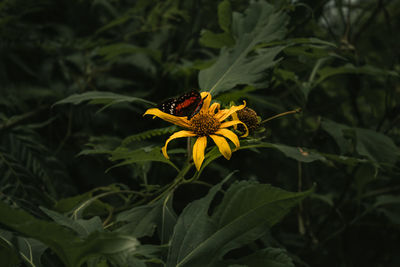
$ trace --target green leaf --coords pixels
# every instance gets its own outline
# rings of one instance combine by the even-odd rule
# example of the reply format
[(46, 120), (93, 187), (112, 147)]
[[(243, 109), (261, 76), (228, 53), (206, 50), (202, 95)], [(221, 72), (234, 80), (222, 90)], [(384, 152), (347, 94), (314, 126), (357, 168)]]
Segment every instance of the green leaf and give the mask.
[(382, 195), (377, 197), (375, 203), (374, 202), (374, 207), (378, 207), (386, 205), (399, 205), (400, 203), (400, 196), (394, 195)]
[(293, 147), (281, 144), (275, 144), (264, 142), (259, 142), (255, 144), (247, 143), (244, 142), (244, 145), (240, 147), (240, 149), (255, 148), (272, 148), (278, 150), (284, 154), (288, 157), (301, 162), (309, 163), (317, 160), (322, 161), (326, 161), (326, 158), (321, 154), (317, 152), (309, 150), (309, 149), (297, 147)]
[[(118, 233), (110, 232), (95, 232), (84, 239), (78, 237), (70, 230), (58, 224), (37, 219), (22, 210), (16, 210), (9, 207), (0, 201), (0, 222), (15, 231), (38, 240), (51, 248), (60, 258), (67, 267), (74, 267), (81, 266), (85, 261), (94, 256), (102, 256), (113, 260), (117, 260), (126, 264), (139, 253), (138, 248), (140, 245), (136, 238), (128, 235), (122, 235)], [(137, 258), (136, 261), (140, 262)]]
[(6, 243), (0, 235), (0, 259), (2, 259), (2, 265), (5, 267), (12, 267), (19, 266), (20, 262), (19, 258), (15, 251), (7, 241)]
[(207, 196), (188, 205), (179, 217), (174, 232), (168, 257), (167, 266), (213, 266), (212, 264), (218, 262), (227, 251), (244, 245), (260, 237), (265, 230), (277, 223), (288, 213), (290, 209), (305, 197), (311, 193), (311, 190), (306, 192), (294, 193), (279, 189), (266, 184), (260, 184), (255, 182), (243, 181), (233, 184), (227, 191), (221, 203), (210, 218), (208, 214), (211, 201), (222, 186), (223, 182), (213, 187), (209, 192)]
[(230, 0), (225, 0), (219, 4), (218, 7), (218, 20), (220, 28), (226, 32), (230, 32), (231, 28), (230, 29), (232, 22), (232, 12), (231, 5), (229, 1)]
[(234, 45), (236, 43), (235, 42), (231, 34), (226, 32), (222, 33), (214, 33), (208, 30), (203, 30), (201, 33), (201, 37), (198, 41), (203, 45), (207, 47), (214, 48), (230, 47)]
[(224, 266), (235, 264), (243, 264), (244, 266), (251, 267), (267, 266), (270, 267), (295, 267), (295, 266), (292, 260), (284, 249), (276, 248), (265, 248), (250, 255), (236, 260), (232, 260), (224, 262)]
[(344, 125), (324, 118), (321, 123), (321, 126), (323, 130), (324, 130), (333, 137), (339, 147), (342, 154), (344, 154), (348, 153), (351, 149), (351, 143), (345, 138), (344, 134), (344, 130), (348, 130), (350, 128), (346, 125)]
[(355, 148), (358, 154), (366, 157), (377, 164), (392, 166), (397, 162), (400, 152), (393, 140), (387, 136), (381, 133), (368, 129), (352, 127), (324, 119), (322, 122), (322, 128), (330, 134), (335, 140), (341, 149), (342, 153), (344, 153), (350, 150), (350, 142), (347, 140), (350, 136), (346, 136), (346, 132), (354, 132), (354, 136), (356, 145)]
[[(237, 41), (234, 47), (230, 49), (226, 48), (222, 48), (216, 63), (209, 68), (199, 72), (199, 84), (201, 89), (215, 94), (232, 89), (236, 86), (243, 84), (257, 86), (260, 81), (263, 77), (266, 69), (275, 65), (277, 61), (275, 58), (279, 52), (283, 49), (283, 46), (271, 47), (258, 49), (254, 51), (255, 46), (264, 42), (269, 42), (283, 38), (286, 32), (287, 15), (280, 13), (274, 13), (274, 7), (263, 1), (251, 2), (244, 15), (234, 13), (233, 19), (233, 32), (237, 37)], [(249, 52), (253, 52), (252, 56)]]
[(122, 233), (129, 234), (138, 238), (146, 236), (152, 236), (155, 228), (157, 228), (162, 245), (163, 244), (168, 242), (176, 222), (176, 215), (172, 208), (172, 198), (167, 199), (162, 199), (153, 204), (136, 207), (120, 213), (116, 217), (116, 222), (124, 222), (128, 223), (120, 227), (117, 231)]
[[(41, 261), (41, 257), (44, 252), (48, 247), (41, 242), (34, 239), (22, 237), (17, 236), (10, 232), (4, 230), (0, 230), (0, 240), (3, 240), (8, 246), (13, 247), (18, 250), (21, 259), (29, 266), (36, 267), (42, 267)], [(2, 262), (2, 266), (7, 264)]]
[(97, 53), (101, 56), (103, 56), (106, 61), (109, 61), (117, 57), (122, 56), (126, 56), (132, 54), (145, 54), (149, 56), (155, 60), (159, 62), (161, 61), (161, 53), (160, 51), (147, 48), (138, 47), (131, 44), (125, 43), (116, 43), (118, 44), (114, 44), (102, 47), (97, 50)]
[(355, 66), (351, 64), (346, 64), (346, 65), (339, 67), (326, 67), (321, 69), (317, 72), (318, 76), (318, 79), (314, 82), (314, 86), (320, 83), (326, 79), (332, 76), (343, 74), (364, 74), (369, 75), (386, 76), (390, 76), (399, 77), (398, 73), (394, 71), (383, 70), (380, 68), (375, 67), (370, 65), (366, 65), (358, 67)]
[(144, 162), (155, 161), (165, 163), (170, 165), (177, 170), (180, 170), (172, 162), (164, 157), (159, 147), (145, 148), (140, 148), (135, 150), (131, 150), (123, 147), (120, 147), (112, 151), (110, 159), (112, 161), (122, 160), (122, 162), (115, 165), (110, 168), (118, 167), (135, 163), (140, 163)]
[(87, 101), (89, 101), (88, 104), (100, 104), (105, 105), (100, 111), (110, 106), (118, 103), (127, 102), (135, 102), (144, 104), (149, 105), (153, 105), (155, 104), (144, 99), (116, 94), (111, 92), (91, 91), (93, 92), (88, 92), (80, 94), (74, 94), (68, 97), (53, 104), (53, 105), (68, 104), (72, 104), (77, 105)]
[(15, 231), (38, 240), (49, 246), (60, 258), (64, 263), (68, 267), (76, 266), (76, 258), (70, 255), (78, 248), (74, 247), (79, 244), (79, 240), (71, 231), (56, 223), (39, 220), (33, 217), (24, 211), (12, 209), (2, 202), (0, 202), (0, 218), (0, 222)]
[[(275, 144), (264, 142), (257, 142), (257, 143), (242, 141), (240, 146), (238, 150), (254, 148), (270, 148), (278, 150), (285, 154), (288, 157), (301, 162), (309, 163), (318, 160), (322, 161), (326, 161), (325, 156), (319, 153), (313, 151), (309, 151), (308, 149), (296, 147), (292, 147), (285, 145), (279, 144)], [(218, 158), (222, 156), (218, 149), (215, 147), (209, 151), (205, 156), (205, 160), (201, 167), (200, 172), (213, 161)]]
[(140, 245), (139, 241), (135, 238), (131, 236), (127, 235), (122, 235), (118, 233), (114, 232), (101, 232), (103, 233), (96, 232), (88, 237), (85, 241), (80, 247), (80, 253), (76, 256), (78, 264), (78, 267), (91, 257), (97, 256), (101, 256), (105, 257), (113, 262), (117, 263), (117, 266), (131, 266), (130, 263), (136, 262), (137, 266), (141, 266), (138, 264), (142, 261), (136, 258)]
[(162, 128), (153, 129), (136, 134), (126, 137), (122, 142), (122, 146), (126, 146), (131, 143), (136, 141), (140, 141), (151, 138), (151, 137), (163, 135), (168, 134), (170, 134), (177, 131), (177, 126), (173, 125), (171, 126), (170, 126)]
[(355, 128), (356, 135), (357, 141), (356, 148), (358, 153), (378, 163), (384, 164), (388, 164), (390, 166), (394, 165), (398, 159), (399, 153), (399, 149), (392, 140), (392, 139), (385, 135), (381, 133), (372, 130), (359, 128)]
[(44, 212), (50, 217), (57, 223), (61, 225), (63, 225), (73, 230), (77, 233), (82, 237), (86, 237), (90, 234), (96, 231), (102, 232), (103, 230), (102, 222), (100, 218), (101, 217), (96, 216), (91, 218), (87, 220), (81, 219), (77, 219), (75, 220), (57, 212), (42, 207), (39, 208)]

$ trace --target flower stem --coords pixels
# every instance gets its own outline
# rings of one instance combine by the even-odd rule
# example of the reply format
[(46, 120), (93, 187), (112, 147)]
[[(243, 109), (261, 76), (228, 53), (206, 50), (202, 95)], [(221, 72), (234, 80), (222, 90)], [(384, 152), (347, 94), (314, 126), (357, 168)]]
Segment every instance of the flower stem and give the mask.
[(284, 116), (291, 114), (293, 114), (301, 112), (301, 108), (297, 108), (297, 109), (290, 111), (285, 112), (275, 115), (260, 122), (260, 124), (263, 124), (271, 120)]
[(189, 163), (192, 158), (192, 139), (191, 137), (187, 137), (187, 155), (188, 161)]
[(180, 185), (180, 184), (185, 183), (185, 179), (184, 178), (187, 173), (191, 168), (193, 165), (193, 163), (189, 163), (189, 161), (181, 170), (178, 174), (175, 179), (171, 184), (167, 185), (160, 190), (161, 191), (162, 191), (159, 195), (149, 202), (148, 204), (151, 204), (162, 198), (167, 195), (168, 195)]

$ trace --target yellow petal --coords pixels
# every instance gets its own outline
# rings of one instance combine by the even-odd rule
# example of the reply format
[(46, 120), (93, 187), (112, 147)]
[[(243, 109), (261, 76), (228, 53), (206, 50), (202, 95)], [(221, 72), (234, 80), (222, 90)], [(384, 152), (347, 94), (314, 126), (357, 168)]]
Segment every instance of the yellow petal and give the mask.
[(201, 111), (207, 111), (209, 109), (211, 101), (212, 98), (210, 93), (208, 92), (201, 92), (200, 95), (201, 93), (201, 98), (204, 99), (203, 105), (201, 109)]
[(218, 103), (214, 103), (210, 106), (209, 111), (210, 114), (215, 114), (216, 109), (218, 112), (220, 108), (220, 104)]
[[(230, 116), (232, 116), (232, 120), (239, 120), (237, 113), (237, 112), (234, 113)], [(234, 129), (237, 130), (237, 125), (234, 125)]]
[(234, 125), (241, 124), (245, 127), (246, 131), (246, 133), (240, 137), (247, 137), (249, 133), (248, 129), (246, 124), (239, 120), (232, 120), (234, 121), (229, 121), (221, 123), (220, 128), (226, 128)]
[(151, 108), (146, 111), (143, 116), (146, 115), (153, 115), (158, 117), (173, 124), (186, 128), (190, 128), (190, 125), (188, 119), (187, 121), (187, 117), (180, 117), (168, 114), (169, 113), (165, 113), (160, 110), (156, 108)]
[(216, 118), (221, 122), (239, 110), (243, 109), (246, 105), (246, 102), (244, 101), (243, 100), (244, 104), (237, 106), (233, 106), (228, 109), (221, 110), (221, 111), (216, 114)]
[(197, 171), (199, 171), (203, 161), (204, 161), (205, 156), (204, 158), (205, 149), (207, 145), (207, 137), (205, 136), (204, 136), (197, 138), (197, 139), (193, 147), (193, 160), (195, 164)]
[(231, 156), (232, 153), (230, 147), (228, 143), (225, 139), (226, 138), (215, 135), (210, 135), (210, 136), (213, 140), (217, 146), (220, 152), (225, 158), (229, 160)]
[(169, 156), (167, 154), (167, 146), (170, 141), (174, 139), (185, 137), (197, 136), (193, 132), (184, 130), (182, 130), (180, 131), (175, 133), (168, 138), (164, 146), (163, 148), (162, 146), (162, 152), (165, 158), (169, 159)]
[(240, 147), (240, 143), (238, 138), (236, 134), (231, 131), (227, 129), (220, 129), (214, 133), (221, 135), (227, 138), (233, 142), (236, 147), (236, 148)]

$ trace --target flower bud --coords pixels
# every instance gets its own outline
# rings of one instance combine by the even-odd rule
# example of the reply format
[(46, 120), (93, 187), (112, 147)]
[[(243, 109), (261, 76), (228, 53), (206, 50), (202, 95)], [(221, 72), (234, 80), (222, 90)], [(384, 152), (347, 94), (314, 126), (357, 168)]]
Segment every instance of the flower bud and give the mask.
[[(236, 112), (237, 113), (238, 119), (244, 123), (247, 127), (249, 131), (249, 132), (253, 132), (260, 126), (259, 121), (259, 119), (256, 112), (252, 109), (248, 107), (246, 107)], [(243, 125), (238, 125), (238, 130), (241, 131), (245, 131)]]

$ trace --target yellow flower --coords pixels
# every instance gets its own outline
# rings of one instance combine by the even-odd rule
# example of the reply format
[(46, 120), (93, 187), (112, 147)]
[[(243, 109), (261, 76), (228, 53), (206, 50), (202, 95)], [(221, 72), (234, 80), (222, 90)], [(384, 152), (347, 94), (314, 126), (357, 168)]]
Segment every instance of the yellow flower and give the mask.
[(171, 135), (167, 140), (162, 150), (163, 155), (168, 159), (167, 146), (170, 141), (177, 138), (188, 137), (198, 137), (193, 147), (193, 159), (197, 170), (199, 171), (205, 157), (204, 155), (207, 144), (207, 137), (211, 138), (217, 146), (220, 152), (226, 159), (230, 159), (232, 152), (230, 146), (225, 138), (229, 139), (235, 146), (236, 148), (240, 147), (240, 143), (236, 134), (227, 128), (238, 124), (243, 124), (246, 128), (246, 132), (242, 137), (248, 136), (247, 127), (239, 120), (224, 121), (229, 117), (236, 112), (244, 108), (245, 104), (237, 106), (233, 106), (228, 109), (220, 109), (220, 103), (214, 103), (211, 105), (211, 95), (207, 92), (202, 92), (201, 96), (204, 101), (203, 105), (199, 113), (189, 120), (185, 117), (179, 117), (165, 113), (155, 107), (147, 110), (144, 115), (153, 115), (174, 124), (182, 127), (186, 129), (177, 132)]

